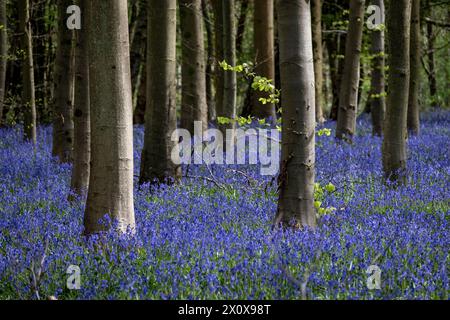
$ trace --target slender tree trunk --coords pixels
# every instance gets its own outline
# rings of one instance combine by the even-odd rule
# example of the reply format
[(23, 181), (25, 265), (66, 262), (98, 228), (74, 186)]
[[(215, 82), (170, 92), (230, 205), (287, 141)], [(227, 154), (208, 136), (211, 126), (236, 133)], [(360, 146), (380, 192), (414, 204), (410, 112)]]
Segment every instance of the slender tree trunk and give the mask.
[(344, 61), (342, 58), (345, 53), (345, 44), (346, 34), (337, 34), (332, 37), (327, 43), (330, 56), (330, 74), (332, 85), (332, 102), (329, 119), (336, 121), (338, 117), (339, 101), (339, 96), (342, 79), (344, 68)]
[(58, 41), (56, 54), (55, 69), (54, 86), (55, 94), (53, 124), (53, 155), (57, 157), (62, 162), (70, 162), (72, 159), (73, 137), (74, 124), (73, 123), (73, 85), (74, 79), (73, 75), (72, 60), (73, 56), (72, 51), (73, 31), (67, 28), (66, 23), (68, 16), (66, 12), (67, 8), (72, 4), (72, 0), (58, 0)]
[[(275, 63), (274, 40), (274, 0), (257, 0), (254, 4), (254, 33), (255, 61), (256, 63), (255, 72), (258, 76), (262, 76), (268, 79), (275, 81)], [(266, 97), (267, 93), (264, 95), (259, 92), (253, 91), (253, 97), (251, 115), (260, 119), (266, 119), (271, 118), (274, 122), (276, 121), (275, 106), (274, 104), (270, 103), (264, 105), (258, 100), (262, 97)]]
[(181, 116), (181, 127), (188, 130), (193, 133), (194, 131), (194, 121), (201, 121), (203, 129), (207, 130), (208, 126), (206, 92), (205, 54), (204, 42), (203, 23), (201, 0), (180, 0), (180, 15), (182, 46), (182, 93)]
[(146, 49), (147, 18), (146, 2), (145, 0), (134, 0), (133, 11), (134, 16), (133, 17), (130, 33), (131, 59), (132, 65), (131, 64), (132, 76), (133, 100), (134, 121), (139, 124), (143, 123), (143, 119), (141, 117), (145, 112), (145, 103), (141, 105), (140, 93), (142, 92), (141, 87), (145, 82), (145, 71)]
[(411, 30), (410, 56), (410, 80), (409, 97), (407, 123), (408, 131), (413, 135), (417, 135), (420, 133), (420, 129), (419, 110), (420, 112), (419, 95), (420, 69), (421, 45), (420, 8), (420, 0), (412, 0)]
[(288, 225), (293, 221), (296, 227), (315, 226), (317, 221), (314, 206), (315, 156), (315, 102), (313, 52), (312, 45), (310, 7), (309, 1), (301, 0), (278, 0), (277, 4), (280, 45), (280, 59), (283, 117), (282, 140), (282, 159), (279, 180), (279, 198), (277, 215), (275, 221), (275, 225), (281, 224)]
[(22, 64), (22, 80), (23, 84), (22, 99), (22, 104), (24, 108), (24, 138), (36, 144), (36, 106), (34, 80), (34, 72), (32, 42), (32, 33), (30, 19), (30, 4), (28, 0), (19, 0), (19, 16), (21, 39), (21, 47), (24, 53)]
[(210, 5), (208, 0), (202, 0), (202, 8), (204, 20), (205, 29), (207, 38), (207, 51), (206, 76), (206, 96), (208, 108), (208, 120), (211, 122), (216, 119), (216, 113), (214, 95), (214, 82), (213, 84), (214, 68), (215, 50), (213, 28), (212, 17)]
[[(229, 65), (236, 66), (236, 41), (235, 14), (235, 0), (222, 0), (223, 27), (222, 32), (224, 59)], [(228, 72), (230, 71), (224, 73), (223, 102), (222, 110), (218, 110), (218, 116), (232, 119), (236, 118), (237, 83), (237, 77), (235, 72)], [(224, 126), (221, 128), (224, 134), (226, 129), (234, 129), (234, 124)]]
[(365, 0), (350, 0), (350, 8), (349, 27), (346, 41), (346, 45), (344, 66), (344, 70), (341, 83), (338, 114), (338, 118), (336, 132), (336, 138), (351, 142), (355, 132), (358, 100), (358, 93), (360, 73), (360, 59), (364, 18)]
[(171, 159), (171, 154), (174, 144), (171, 140), (171, 136), (176, 127), (176, 9), (176, 0), (150, 0), (148, 8), (149, 20), (148, 27), (147, 76), (147, 102), (145, 119), (146, 125), (144, 144), (144, 148), (142, 152), (141, 163), (140, 183), (165, 182), (169, 179), (178, 178), (180, 174), (180, 168), (174, 165)]
[[(78, 195), (82, 195), (88, 190), (90, 169), (90, 150), (91, 141), (90, 134), (91, 132), (90, 123), (89, 72), (88, 43), (87, 44), (86, 23), (84, 19), (82, 21), (82, 29), (76, 31), (75, 66), (75, 86), (74, 109), (74, 137), (73, 164), (71, 186), (72, 190)], [(79, 0), (81, 12), (85, 12), (90, 0)]]
[[(240, 12), (238, 20), (237, 30), (236, 41), (236, 52), (239, 56), (242, 52), (242, 50), (244, 38), (246, 28), (246, 24), (248, 13), (249, 4), (250, 0), (240, 0), (241, 4), (240, 8)], [(256, 1), (255, 4), (256, 6), (259, 1)], [(263, 0), (261, 2), (265, 1), (267, 0)]]
[(1, 25), (0, 34), (0, 128), (2, 125), (4, 102), (5, 97), (6, 79), (7, 57), (8, 52), (7, 27), (7, 19), (6, 4), (6, 0), (0, 0), (0, 27)]
[[(372, 71), (370, 99), (371, 103), (371, 111), (373, 127), (373, 134), (380, 137), (382, 134), (385, 111), (386, 107), (385, 90), (385, 35), (383, 29), (372, 30), (371, 38), (372, 37), (371, 53), (374, 57), (372, 64)], [(373, 0), (373, 4), (381, 8), (382, 18), (382, 23), (385, 23), (385, 13), (384, 0)]]
[(316, 116), (316, 122), (320, 123), (324, 123), (323, 108), (324, 101), (323, 96), (323, 56), (322, 33), (322, 0), (311, 0), (312, 24), (313, 49), (314, 57), (315, 86)]
[(89, 82), (91, 114), (91, 170), (88, 195), (84, 220), (85, 234), (89, 235), (112, 227), (103, 225), (98, 221), (107, 214), (118, 223), (118, 231), (125, 232), (129, 228), (134, 229), (135, 224), (133, 196), (133, 137), (132, 114), (132, 98), (127, 8), (127, 1), (121, 0), (100, 0), (92, 1), (88, 0), (87, 17), (88, 21), (86, 33), (89, 40)]
[(382, 150), (383, 168), (386, 178), (393, 181), (402, 180), (406, 166), (407, 158), (406, 142), (407, 138), (407, 116), (410, 73), (410, 38), (411, 16), (411, 0), (397, 0), (390, 2), (390, 6), (387, 15), (388, 37), (389, 48), (391, 48), (388, 58), (388, 65), (390, 66), (389, 77), (389, 93), (387, 99), (387, 107)]
[(216, 116), (222, 116), (223, 112), (224, 98), (224, 77), (225, 73), (223, 69), (219, 66), (219, 62), (224, 61), (224, 55), (223, 38), (222, 36), (224, 28), (223, 25), (223, 0), (212, 0), (213, 7), (214, 13), (215, 49), (216, 60), (215, 63), (215, 98)]
[(428, 74), (429, 90), (432, 101), (432, 107), (436, 107), (438, 103), (436, 100), (437, 88), (436, 74), (435, 65), (435, 36), (433, 33), (433, 26), (431, 23), (427, 23), (426, 27), (427, 35), (428, 69)]

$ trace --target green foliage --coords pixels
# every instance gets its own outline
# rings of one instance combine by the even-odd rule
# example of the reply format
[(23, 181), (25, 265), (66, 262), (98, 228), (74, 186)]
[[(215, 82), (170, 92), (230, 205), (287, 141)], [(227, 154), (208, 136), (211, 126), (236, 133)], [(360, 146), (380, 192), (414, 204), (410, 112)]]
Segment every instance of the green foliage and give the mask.
[(270, 104), (279, 104), (280, 100), (281, 91), (277, 89), (273, 83), (273, 80), (268, 78), (257, 75), (251, 70), (252, 64), (246, 63), (239, 65), (233, 66), (229, 65), (225, 60), (221, 62), (220, 61), (219, 66), (225, 71), (227, 71), (239, 73), (243, 73), (246, 78), (252, 79), (251, 88), (255, 91), (267, 93), (267, 97), (263, 97), (259, 98), (259, 103), (260, 101), (263, 105)]

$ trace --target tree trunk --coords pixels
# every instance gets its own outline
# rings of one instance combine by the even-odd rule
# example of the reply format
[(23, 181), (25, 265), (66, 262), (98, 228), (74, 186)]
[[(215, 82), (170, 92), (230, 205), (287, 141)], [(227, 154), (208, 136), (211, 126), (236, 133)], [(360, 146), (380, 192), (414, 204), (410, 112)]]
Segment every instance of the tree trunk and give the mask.
[(66, 23), (68, 16), (66, 13), (67, 8), (72, 4), (72, 0), (58, 0), (58, 40), (55, 65), (54, 88), (55, 96), (53, 122), (53, 149), (52, 154), (57, 157), (62, 162), (70, 162), (72, 159), (73, 137), (74, 124), (73, 123), (73, 81), (74, 83), (72, 57), (73, 59), (72, 48), (73, 32), (67, 28)]
[(410, 77), (409, 100), (408, 106), (407, 127), (409, 132), (413, 135), (418, 135), (420, 132), (420, 125), (419, 114), (420, 110), (419, 97), (420, 70), (421, 42), (420, 11), (420, 0), (412, 0), (411, 30), (410, 56)]
[[(82, 29), (76, 31), (75, 66), (75, 85), (74, 108), (74, 137), (73, 164), (71, 184), (72, 189), (77, 195), (82, 195), (88, 190), (90, 169), (90, 144), (91, 140), (90, 135), (91, 131), (90, 124), (89, 79), (89, 68), (88, 47), (86, 29), (86, 20), (82, 20)], [(81, 12), (86, 12), (89, 0), (79, 0)]]
[[(130, 32), (131, 61), (133, 97), (133, 101), (134, 123), (140, 124), (144, 121), (141, 116), (145, 113), (145, 98), (143, 99), (140, 95), (142, 91), (145, 93), (145, 88), (141, 91), (141, 87), (145, 82), (145, 71), (146, 49), (147, 18), (146, 2), (145, 0), (134, 0), (133, 9), (134, 14)], [(144, 102), (142, 105), (142, 99)]]
[(7, 23), (6, 0), (0, 0), (0, 23), (1, 27), (0, 32), (0, 128), (2, 125), (3, 113), (5, 93), (6, 83), (6, 78), (7, 58), (8, 50), (7, 27)]
[(332, 36), (330, 40), (327, 43), (329, 53), (330, 57), (330, 74), (332, 85), (332, 103), (329, 118), (334, 121), (336, 121), (338, 117), (339, 101), (339, 96), (344, 66), (344, 62), (342, 58), (345, 53), (345, 43), (346, 35), (338, 33), (338, 34)]
[(207, 52), (206, 77), (206, 95), (208, 110), (208, 120), (211, 122), (216, 119), (216, 113), (214, 95), (213, 96), (214, 88), (213, 78), (214, 74), (214, 67), (215, 52), (214, 37), (212, 19), (211, 9), (208, 0), (202, 0), (202, 8), (205, 28), (207, 39)]
[(323, 57), (322, 34), (322, 0), (311, 0), (312, 24), (313, 49), (314, 59), (315, 87), (316, 115), (316, 122), (320, 123), (324, 123), (323, 108), (324, 103), (323, 94)]
[[(383, 28), (377, 30), (373, 30), (371, 36), (372, 38), (371, 53), (374, 57), (372, 64), (372, 71), (370, 99), (371, 103), (371, 111), (373, 127), (373, 134), (380, 137), (382, 134), (386, 106), (385, 91), (385, 36)], [(385, 13), (384, 0), (373, 0), (373, 4), (381, 8), (382, 19), (382, 23), (385, 24)]]
[(388, 65), (390, 66), (389, 77), (386, 117), (384, 131), (384, 136), (382, 150), (383, 168), (386, 178), (392, 181), (402, 180), (406, 166), (407, 156), (406, 146), (407, 134), (407, 114), (410, 76), (410, 38), (411, 16), (411, 0), (398, 0), (391, 1), (387, 16), (388, 38), (389, 48), (391, 48), (388, 58)]
[(436, 101), (437, 89), (436, 73), (435, 66), (435, 36), (433, 32), (433, 25), (427, 21), (426, 27), (427, 35), (427, 42), (428, 70), (428, 74), (429, 90), (432, 101), (432, 107), (436, 107), (438, 105), (438, 101)]
[(363, 27), (364, 23), (364, 0), (350, 0), (350, 12), (348, 33), (346, 39), (344, 67), (340, 90), (338, 117), (336, 132), (336, 137), (348, 142), (352, 142), (352, 138), (355, 132), (358, 101), (358, 93), (360, 73), (360, 59)]
[(89, 57), (89, 81), (91, 116), (91, 170), (88, 195), (84, 220), (85, 234), (89, 235), (110, 228), (98, 221), (108, 213), (110, 218), (118, 223), (118, 231), (124, 232), (129, 228), (134, 229), (135, 222), (133, 196), (133, 137), (132, 114), (132, 99), (127, 8), (127, 1), (119, 0), (97, 0), (88, 2), (86, 33), (88, 37)]
[(22, 96), (22, 104), (24, 108), (24, 138), (30, 141), (34, 144), (36, 144), (36, 104), (35, 97), (34, 72), (32, 42), (32, 33), (30, 19), (30, 4), (28, 0), (19, 0), (19, 16), (21, 39), (21, 47), (24, 53), (22, 64), (22, 82), (23, 87)]
[[(248, 9), (250, 0), (240, 0), (241, 4), (240, 8), (240, 12), (238, 20), (237, 30), (236, 41), (236, 52), (238, 56), (242, 53), (245, 30), (248, 12), (249, 11)], [(259, 1), (255, 1), (255, 6), (256, 6)], [(260, 0), (262, 2), (267, 0)]]
[[(274, 40), (274, 4), (273, 0), (257, 0), (254, 4), (254, 46), (256, 67), (255, 68), (255, 72), (258, 76), (262, 76), (268, 79), (275, 81)], [(252, 108), (251, 115), (260, 119), (267, 119), (271, 118), (274, 123), (276, 121), (275, 106), (274, 104), (270, 103), (264, 105), (258, 100), (261, 98), (267, 96), (267, 93), (261, 93), (257, 91), (253, 91), (253, 97), (251, 105)]]
[(171, 154), (174, 144), (171, 140), (171, 136), (176, 127), (176, 4), (176, 0), (151, 0), (148, 7), (149, 21), (148, 25), (147, 76), (147, 102), (145, 120), (146, 126), (144, 142), (144, 148), (142, 152), (141, 162), (140, 183), (171, 182), (167, 179), (179, 178), (180, 168), (174, 165), (171, 159)]
[(223, 37), (222, 36), (224, 28), (223, 25), (223, 0), (212, 0), (213, 7), (214, 13), (215, 49), (216, 60), (215, 63), (215, 98), (216, 116), (222, 116), (223, 112), (224, 88), (224, 79), (225, 73), (223, 69), (219, 66), (219, 62), (223, 61), (224, 59)]
[(314, 203), (315, 157), (315, 101), (313, 56), (310, 9), (309, 1), (301, 0), (278, 0), (277, 4), (280, 48), (280, 60), (283, 116), (282, 135), (282, 155), (279, 182), (279, 198), (277, 215), (275, 221), (275, 225), (290, 225), (293, 221), (296, 227), (316, 226), (316, 218)]
[(189, 130), (192, 134), (194, 131), (194, 121), (201, 121), (203, 130), (207, 130), (208, 126), (206, 92), (205, 55), (202, 12), (201, 0), (180, 0), (180, 14), (182, 50), (182, 92), (181, 115), (181, 128)]
[[(223, 28), (222, 33), (224, 60), (230, 65), (235, 66), (236, 64), (236, 43), (235, 12), (235, 0), (222, 0)], [(223, 98), (223, 103), (222, 110), (218, 110), (218, 117), (225, 117), (229, 119), (236, 119), (237, 82), (237, 78), (236, 73), (227, 71), (224, 75)], [(221, 126), (221, 130), (225, 135), (225, 129), (234, 129), (234, 123), (230, 125)]]

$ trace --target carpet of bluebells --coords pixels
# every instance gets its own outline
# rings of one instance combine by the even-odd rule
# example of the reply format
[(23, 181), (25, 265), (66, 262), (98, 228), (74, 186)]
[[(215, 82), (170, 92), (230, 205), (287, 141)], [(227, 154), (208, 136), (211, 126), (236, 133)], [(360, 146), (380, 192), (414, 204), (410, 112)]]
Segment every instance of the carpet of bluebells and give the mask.
[[(83, 237), (83, 199), (68, 202), (71, 165), (57, 163), (51, 156), (51, 128), (39, 127), (38, 147), (34, 152), (31, 145), (21, 142), (21, 128), (0, 129), (0, 299), (44, 299), (51, 296), (61, 299), (400, 299), (449, 299), (450, 194), (450, 112), (439, 111), (422, 115), (422, 136), (409, 138), (408, 185), (396, 188), (387, 187), (382, 178), (381, 163), (381, 138), (372, 137), (370, 122), (364, 117), (358, 120), (358, 133), (353, 145), (337, 144), (332, 136), (317, 137), (317, 181), (324, 185), (331, 182), (337, 189), (324, 194), (323, 205), (336, 208), (334, 212), (321, 216), (318, 229), (297, 231), (272, 231), (272, 223), (276, 210), (276, 178), (259, 176), (259, 166), (192, 166), (180, 185), (135, 188), (135, 207), (137, 230), (135, 236), (110, 233), (87, 240)], [(81, 271), (81, 290), (67, 290), (67, 267), (77, 264)], [(371, 265), (377, 265), (381, 270), (381, 290), (368, 290), (366, 269)], [(135, 128), (135, 173), (139, 172), (140, 151), (143, 143), (143, 128)], [(326, 127), (335, 128), (331, 122)]]

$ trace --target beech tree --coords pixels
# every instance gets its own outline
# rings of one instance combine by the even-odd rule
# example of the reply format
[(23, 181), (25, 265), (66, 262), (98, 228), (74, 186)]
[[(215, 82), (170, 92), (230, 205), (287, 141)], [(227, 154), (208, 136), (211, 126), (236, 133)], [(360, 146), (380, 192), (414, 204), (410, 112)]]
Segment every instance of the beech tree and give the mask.
[[(370, 105), (373, 127), (373, 134), (378, 136), (382, 135), (383, 124), (386, 106), (385, 89), (385, 34), (383, 27), (379, 27), (372, 31), (371, 38), (372, 43), (370, 52), (373, 56), (372, 65), (372, 70), (370, 98), (371, 106)], [(374, 0), (371, 2), (382, 10), (380, 12), (382, 16), (381, 20), (384, 25), (385, 21), (385, 13), (384, 0)]]
[[(222, 31), (223, 51), (224, 60), (230, 65), (235, 66), (236, 64), (236, 36), (235, 13), (235, 0), (222, 0), (223, 27)], [(225, 72), (223, 80), (223, 103), (222, 108), (217, 110), (217, 116), (232, 119), (236, 118), (237, 83), (237, 77), (235, 72)], [(234, 124), (221, 126), (223, 131), (230, 128), (234, 128)]]
[[(73, 160), (73, 165), (71, 183), (71, 188), (77, 194), (81, 195), (88, 189), (90, 168), (90, 109), (89, 86), (89, 64), (86, 28), (86, 22), (83, 15), (82, 25), (82, 29), (76, 31), (75, 64), (75, 85), (74, 108), (74, 137)], [(88, 6), (87, 0), (79, 0), (79, 5), (83, 14)]]
[(420, 121), (419, 116), (420, 112), (419, 95), (420, 74), (421, 64), (420, 60), (421, 54), (421, 36), (420, 13), (420, 0), (412, 0), (411, 32), (410, 47), (410, 77), (409, 100), (408, 104), (407, 127), (409, 131), (412, 135), (418, 135), (420, 132)]
[(397, 0), (391, 1), (387, 14), (388, 42), (390, 50), (388, 58), (389, 72), (387, 105), (382, 152), (383, 168), (385, 176), (388, 180), (401, 182), (407, 163), (407, 152), (406, 148), (407, 134), (407, 116), (410, 76), (410, 39), (411, 17), (411, 0)]
[(6, 0), (0, 0), (0, 127), (2, 124), (3, 113), (5, 94), (6, 77), (7, 57), (8, 52), (7, 27)]
[(324, 102), (323, 95), (323, 55), (322, 32), (322, 0), (311, 0), (312, 22), (313, 47), (314, 61), (315, 85), (316, 116), (316, 121), (320, 123), (324, 122), (323, 109)]
[(127, 1), (119, 0), (101, 0), (91, 1), (87, 0), (86, 16), (87, 22), (86, 34), (88, 38), (89, 58), (89, 83), (91, 114), (91, 170), (88, 195), (84, 220), (85, 234), (89, 235), (110, 228), (98, 221), (107, 214), (118, 223), (118, 230), (122, 232), (135, 226), (133, 195), (133, 137), (132, 114), (132, 97), (130, 68), (128, 22), (127, 11)]
[(208, 110), (206, 98), (205, 51), (204, 42), (202, 8), (201, 0), (180, 0), (180, 14), (182, 49), (182, 92), (181, 115), (181, 127), (194, 133), (194, 121), (201, 121), (204, 131), (208, 126)]
[(348, 33), (346, 39), (345, 55), (343, 76), (341, 81), (336, 136), (339, 139), (351, 142), (355, 132), (358, 101), (358, 92), (360, 76), (360, 59), (364, 18), (365, 0), (350, 0), (350, 12)]
[(148, 15), (147, 72), (147, 96), (145, 120), (146, 125), (143, 150), (141, 159), (141, 169), (139, 183), (145, 183), (164, 182), (174, 178), (178, 179), (180, 175), (180, 168), (171, 161), (171, 153), (175, 143), (171, 140), (171, 136), (176, 127), (176, 9), (177, 11), (176, 0), (150, 0), (148, 4)]
[[(258, 76), (262, 76), (274, 81), (275, 79), (275, 63), (274, 40), (274, 0), (259, 0), (254, 2), (254, 35), (255, 67), (255, 72)], [(259, 119), (270, 118), (274, 121), (276, 120), (275, 105), (272, 103), (263, 104), (258, 100), (262, 97), (266, 97), (258, 91), (253, 91), (253, 100), (251, 104), (251, 115)]]
[(74, 3), (70, 0), (58, 0), (57, 4), (58, 10), (58, 27), (57, 31), (58, 41), (56, 51), (56, 55), (54, 77), (54, 92), (55, 94), (53, 116), (53, 147), (52, 154), (57, 157), (62, 162), (70, 162), (72, 159), (73, 137), (74, 124), (73, 123), (73, 85), (74, 81), (73, 70), (72, 51), (73, 31), (67, 27), (66, 22), (68, 16), (66, 12), (67, 8)]
[(24, 138), (31, 141), (34, 144), (36, 144), (36, 105), (35, 96), (34, 73), (33, 51), (32, 44), (32, 32), (30, 18), (30, 4), (29, 0), (19, 0), (19, 19), (21, 38), (21, 48), (23, 52), (23, 59), (21, 63), (22, 69), (22, 104), (24, 108)]
[(283, 115), (282, 134), (282, 152), (279, 182), (279, 197), (277, 214), (275, 220), (275, 225), (288, 225), (292, 222), (298, 227), (310, 226), (314, 227), (316, 223), (316, 216), (314, 206), (315, 158), (315, 101), (313, 56), (311, 26), (310, 1), (304, 0), (278, 0), (277, 5), (280, 48), (280, 65)]
[(214, 14), (215, 48), (215, 54), (216, 58), (215, 65), (215, 108), (216, 116), (222, 116), (223, 110), (224, 86), (224, 77), (225, 73), (223, 69), (219, 66), (219, 62), (224, 61), (223, 35), (224, 31), (223, 20), (223, 0), (211, 0), (213, 8)]

